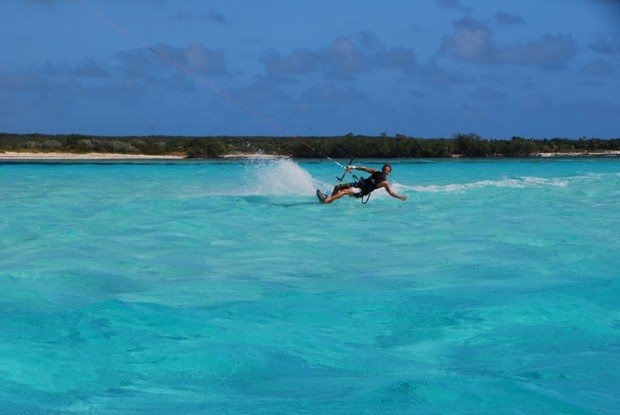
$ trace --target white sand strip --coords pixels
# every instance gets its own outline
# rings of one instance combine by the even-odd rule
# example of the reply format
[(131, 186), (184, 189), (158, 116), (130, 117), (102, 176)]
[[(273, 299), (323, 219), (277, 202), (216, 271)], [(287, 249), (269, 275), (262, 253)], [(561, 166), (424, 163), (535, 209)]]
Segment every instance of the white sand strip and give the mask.
[(599, 156), (620, 156), (620, 151), (614, 150), (605, 150), (607, 151), (587, 152), (589, 151), (573, 152), (562, 152), (548, 153), (550, 152), (544, 153), (535, 153), (531, 156), (545, 157), (543, 158), (554, 157), (576, 157)]
[(183, 159), (186, 157), (182, 155), (156, 155), (134, 154), (104, 153), (70, 153), (48, 152), (12, 152), (0, 152), (0, 160), (102, 160), (137, 159), (141, 160), (158, 159)]

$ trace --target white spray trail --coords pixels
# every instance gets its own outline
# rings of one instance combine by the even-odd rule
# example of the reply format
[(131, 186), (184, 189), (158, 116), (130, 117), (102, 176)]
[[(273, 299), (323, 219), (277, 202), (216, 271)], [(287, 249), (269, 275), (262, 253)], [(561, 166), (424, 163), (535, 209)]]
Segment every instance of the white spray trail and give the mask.
[(440, 193), (459, 192), (463, 192), (472, 189), (477, 189), (490, 187), (507, 188), (516, 188), (539, 187), (547, 186), (558, 187), (565, 187), (568, 185), (567, 181), (555, 178), (551, 179), (532, 177), (525, 177), (521, 178), (506, 178), (498, 180), (484, 180), (475, 182), (458, 184), (434, 185), (418, 185), (410, 186), (401, 184), (401, 188), (420, 192)]
[(247, 182), (244, 193), (254, 195), (313, 195), (315, 191), (316, 183), (310, 173), (291, 160), (287, 159), (278, 159), (276, 160), (251, 162), (246, 169)]

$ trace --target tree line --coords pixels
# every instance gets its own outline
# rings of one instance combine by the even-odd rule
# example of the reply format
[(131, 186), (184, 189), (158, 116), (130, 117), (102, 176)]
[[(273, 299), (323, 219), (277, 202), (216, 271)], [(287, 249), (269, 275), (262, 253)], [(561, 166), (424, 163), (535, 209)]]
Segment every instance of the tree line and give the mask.
[(541, 139), (514, 137), (510, 139), (483, 139), (476, 134), (456, 134), (449, 138), (421, 138), (409, 137), (399, 134), (393, 137), (383, 134), (379, 136), (365, 136), (349, 133), (343, 136), (323, 137), (269, 137), (265, 136), (249, 137), (227, 136), (194, 137), (174, 136), (97, 136), (74, 134), (66, 135), (20, 134), (0, 133), (0, 151), (68, 152), (73, 153), (87, 153), (91, 152), (160, 155), (181, 155), (190, 158), (217, 158), (227, 154), (248, 153), (259, 153), (280, 155), (298, 158), (318, 158), (326, 156), (334, 158), (375, 158), (408, 158), (425, 157), (432, 158), (461, 156), (466, 157), (529, 157), (544, 153), (600, 153), (608, 151), (620, 151), (620, 139), (581, 138), (576, 140), (563, 138)]

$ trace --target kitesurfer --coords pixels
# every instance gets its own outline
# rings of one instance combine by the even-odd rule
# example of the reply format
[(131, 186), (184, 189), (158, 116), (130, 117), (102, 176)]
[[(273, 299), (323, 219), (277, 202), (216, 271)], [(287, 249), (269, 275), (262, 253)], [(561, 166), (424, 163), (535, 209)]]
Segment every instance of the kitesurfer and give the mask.
[(384, 164), (380, 172), (376, 169), (362, 166), (355, 166), (351, 165), (346, 167), (347, 171), (356, 170), (363, 171), (371, 174), (370, 176), (355, 182), (343, 183), (335, 186), (332, 193), (329, 197), (317, 190), (317, 195), (323, 203), (330, 203), (344, 196), (352, 196), (357, 198), (361, 198), (368, 195), (375, 190), (380, 188), (384, 188), (390, 196), (405, 201), (407, 196), (397, 194), (390, 186), (387, 180), (387, 176), (391, 173), (392, 169), (391, 164)]

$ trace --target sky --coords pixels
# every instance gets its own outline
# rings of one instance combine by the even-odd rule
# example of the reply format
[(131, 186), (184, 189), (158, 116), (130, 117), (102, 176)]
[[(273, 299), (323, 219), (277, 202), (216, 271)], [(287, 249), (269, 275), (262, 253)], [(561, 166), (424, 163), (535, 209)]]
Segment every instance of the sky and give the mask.
[(520, 137), (545, 138), (620, 138), (620, 1), (610, 0), (207, 0), (1, 0), (0, 5), (0, 132), (21, 133), (116, 135), (172, 135), (195, 136), (229, 135), (326, 136), (352, 134), (447, 138), (458, 133), (475, 133), (486, 139)]

